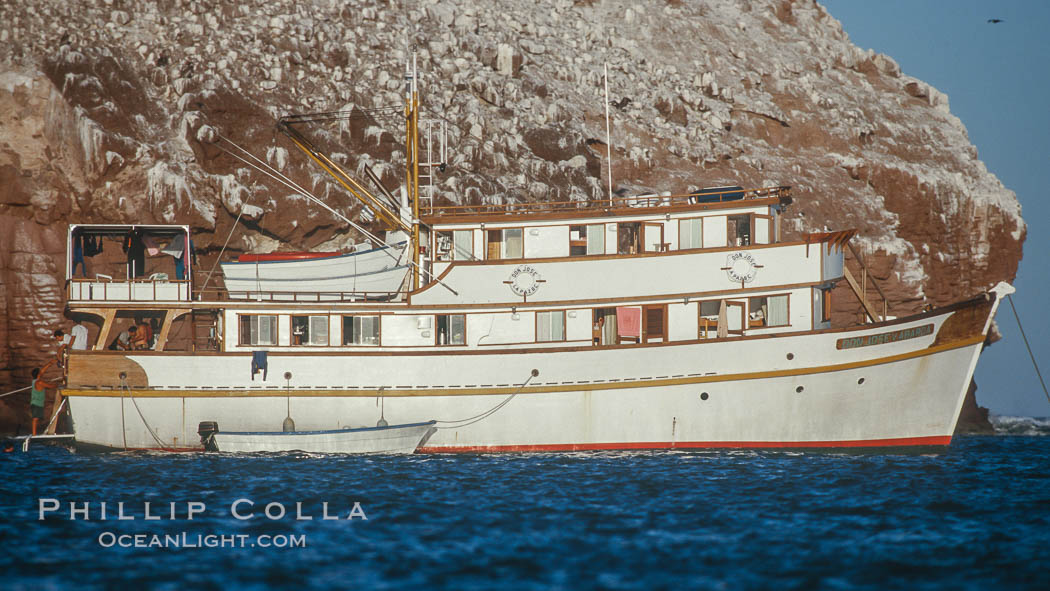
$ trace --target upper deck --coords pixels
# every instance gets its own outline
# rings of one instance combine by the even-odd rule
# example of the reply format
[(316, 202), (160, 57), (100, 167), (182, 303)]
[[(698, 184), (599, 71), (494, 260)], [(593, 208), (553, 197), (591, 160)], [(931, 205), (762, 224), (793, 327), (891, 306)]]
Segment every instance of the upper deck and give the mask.
[(191, 272), (192, 246), (189, 226), (174, 225), (73, 224), (67, 229), (66, 277), (69, 302), (189, 302), (192, 298), (193, 285)]
[(644, 213), (661, 213), (704, 210), (735, 207), (790, 203), (790, 186), (779, 186), (759, 189), (744, 189), (740, 187), (722, 187), (702, 190), (687, 194), (650, 194), (599, 200), (577, 201), (554, 201), (496, 204), (451, 205), (431, 206), (423, 212), (421, 218), (424, 223), (434, 226), (472, 222), (496, 222), (510, 220), (517, 221), (586, 218), (604, 216), (629, 216)]

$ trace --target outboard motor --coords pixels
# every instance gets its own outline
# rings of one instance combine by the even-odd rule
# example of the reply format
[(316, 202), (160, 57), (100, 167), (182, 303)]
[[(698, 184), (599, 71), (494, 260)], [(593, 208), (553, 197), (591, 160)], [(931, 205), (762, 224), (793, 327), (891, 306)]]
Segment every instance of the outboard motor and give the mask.
[(218, 451), (213, 435), (219, 432), (217, 421), (203, 421), (199, 423), (198, 430), (202, 445), (203, 445), (206, 451)]

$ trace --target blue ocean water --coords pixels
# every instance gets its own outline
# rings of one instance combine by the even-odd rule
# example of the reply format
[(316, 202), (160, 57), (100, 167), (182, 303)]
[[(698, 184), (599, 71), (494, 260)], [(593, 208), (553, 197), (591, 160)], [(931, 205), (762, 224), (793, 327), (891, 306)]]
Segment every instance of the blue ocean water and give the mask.
[[(0, 587), (7, 589), (132, 588), (173, 589), (357, 588), (368, 589), (903, 589), (1050, 589), (1050, 436), (970, 436), (957, 438), (945, 452), (928, 455), (805, 453), (762, 451), (587, 453), (380, 457), (320, 457), (303, 454), (254, 456), (130, 453), (79, 455), (51, 447), (0, 455), (0, 540)], [(221, 536), (242, 536), (244, 547), (207, 547)], [(271, 520), (263, 514), (268, 503), (281, 503), (286, 516)], [(70, 503), (87, 503), (89, 519), (70, 517)], [(188, 502), (201, 503), (205, 508), (187, 520)], [(117, 502), (136, 520), (116, 520)], [(195, 547), (163, 547), (165, 536)], [(355, 519), (322, 520), (325, 501), (330, 515)], [(231, 505), (242, 498), (237, 510), (245, 521), (231, 516)], [(145, 520), (144, 501), (159, 520)], [(304, 547), (262, 547), (283, 541)], [(100, 519), (100, 502), (107, 502), (107, 520)], [(295, 519), (297, 501), (302, 514), (313, 520)]]

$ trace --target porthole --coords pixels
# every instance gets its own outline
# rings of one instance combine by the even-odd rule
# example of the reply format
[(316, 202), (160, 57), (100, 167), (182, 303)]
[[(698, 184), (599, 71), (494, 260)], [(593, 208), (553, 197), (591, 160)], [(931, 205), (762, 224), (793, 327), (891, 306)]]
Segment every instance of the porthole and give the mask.
[(862, 377), (858, 379), (857, 384), (859, 385), (863, 385), (865, 382), (865, 378)]
[(700, 395), (700, 399), (704, 401), (708, 400), (709, 398), (709, 394), (706, 392), (702, 392)]
[(801, 393), (804, 391), (804, 387), (800, 385), (795, 389), (796, 393)]
[(794, 354), (792, 353), (788, 353), (786, 356), (787, 360), (789, 360), (789, 361), (794, 359)]

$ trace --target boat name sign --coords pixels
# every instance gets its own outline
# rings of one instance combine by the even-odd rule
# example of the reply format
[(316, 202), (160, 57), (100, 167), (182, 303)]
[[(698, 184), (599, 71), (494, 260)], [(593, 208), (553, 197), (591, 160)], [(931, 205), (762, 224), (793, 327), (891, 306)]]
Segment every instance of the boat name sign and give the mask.
[(530, 296), (534, 294), (538, 291), (540, 284), (544, 282), (536, 269), (530, 265), (523, 265), (517, 266), (511, 274), (508, 281), (503, 282), (509, 284), (511, 290), (516, 294), (520, 296)]
[(751, 253), (741, 252), (736, 252), (728, 255), (725, 267), (724, 267), (730, 280), (735, 282), (748, 283), (754, 280), (760, 267)]

